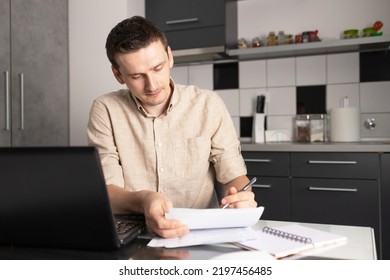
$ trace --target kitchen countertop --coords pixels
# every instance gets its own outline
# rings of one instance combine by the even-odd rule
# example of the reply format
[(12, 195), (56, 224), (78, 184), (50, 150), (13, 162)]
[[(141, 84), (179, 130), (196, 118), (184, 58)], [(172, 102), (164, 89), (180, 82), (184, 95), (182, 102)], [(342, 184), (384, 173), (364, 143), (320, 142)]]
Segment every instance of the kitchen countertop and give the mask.
[(241, 142), (242, 151), (272, 152), (376, 152), (380, 153), (385, 152), (390, 152), (390, 141), (363, 141), (361, 142), (326, 142), (306, 143), (290, 142), (260, 143), (258, 144), (246, 142)]

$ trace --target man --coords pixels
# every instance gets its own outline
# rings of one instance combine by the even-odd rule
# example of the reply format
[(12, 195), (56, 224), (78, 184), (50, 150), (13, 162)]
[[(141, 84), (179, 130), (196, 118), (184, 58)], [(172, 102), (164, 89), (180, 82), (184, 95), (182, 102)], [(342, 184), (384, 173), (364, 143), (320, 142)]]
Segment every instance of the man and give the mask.
[[(170, 70), (174, 63), (171, 50), (164, 34), (153, 24), (144, 18), (136, 16), (121, 22), (111, 30), (106, 43), (107, 55), (112, 65), (113, 74), (119, 83), (128, 88), (104, 95), (95, 100), (91, 109), (88, 131), (89, 143), (97, 147), (102, 164), (112, 208), (115, 213), (144, 213), (148, 228), (162, 237), (177, 237), (188, 233), (188, 227), (177, 220), (169, 220), (164, 217), (171, 207), (204, 208), (229, 204), (230, 208), (257, 207), (252, 191), (238, 192), (249, 180), (246, 175), (246, 168), (240, 150), (240, 145), (230, 116), (223, 102), (215, 92), (191, 86), (176, 85), (170, 78)], [(225, 196), (218, 202), (214, 186), (215, 178), (225, 186)]]

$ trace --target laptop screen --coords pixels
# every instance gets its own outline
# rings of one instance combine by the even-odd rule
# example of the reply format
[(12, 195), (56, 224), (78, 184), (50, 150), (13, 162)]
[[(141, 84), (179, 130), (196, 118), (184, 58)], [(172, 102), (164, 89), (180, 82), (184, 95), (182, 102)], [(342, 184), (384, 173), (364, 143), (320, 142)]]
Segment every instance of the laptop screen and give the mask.
[(109, 202), (103, 174), (96, 149), (92, 147), (42, 147), (26, 148), (0, 148), (0, 222), (1, 226), (0, 235), (0, 243), (29, 246), (89, 249), (114, 249), (119, 247), (119, 242)]

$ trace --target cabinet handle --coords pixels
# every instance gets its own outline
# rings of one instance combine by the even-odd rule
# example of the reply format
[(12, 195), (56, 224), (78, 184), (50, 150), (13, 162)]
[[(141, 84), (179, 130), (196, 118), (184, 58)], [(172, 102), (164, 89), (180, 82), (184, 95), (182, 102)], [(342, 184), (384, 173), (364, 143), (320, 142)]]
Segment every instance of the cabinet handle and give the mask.
[(168, 25), (172, 25), (186, 23), (198, 22), (200, 20), (197, 18), (188, 18), (184, 19), (172, 20), (166, 21), (167, 26)]
[(357, 161), (321, 161), (313, 160), (309, 160), (308, 163), (311, 164), (337, 164), (352, 165), (357, 164)]
[(244, 161), (249, 162), (253, 162), (264, 163), (271, 162), (271, 159), (244, 159)]
[(9, 81), (9, 72), (7, 71), (4, 72), (5, 80), (5, 128), (3, 128), (7, 131), (10, 130), (10, 100)]
[(311, 191), (328, 191), (345, 192), (357, 192), (357, 188), (334, 188), (318, 187), (314, 187), (310, 186), (308, 189)]
[(20, 130), (24, 130), (24, 74), (22, 73), (19, 74), (20, 78)]
[(271, 188), (271, 185), (267, 184), (269, 185), (259, 184), (253, 184), (252, 187), (257, 188)]

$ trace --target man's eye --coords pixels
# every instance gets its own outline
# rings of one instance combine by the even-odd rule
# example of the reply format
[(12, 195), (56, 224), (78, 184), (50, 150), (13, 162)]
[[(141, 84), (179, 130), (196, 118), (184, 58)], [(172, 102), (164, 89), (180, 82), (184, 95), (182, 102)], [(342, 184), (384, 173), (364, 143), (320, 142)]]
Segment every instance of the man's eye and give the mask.
[(155, 67), (155, 71), (157, 71), (157, 72), (162, 70), (163, 68), (163, 66), (157, 66), (159, 67)]
[(135, 79), (135, 80), (140, 78), (140, 75), (135, 75), (131, 77), (133, 78), (131, 79)]

